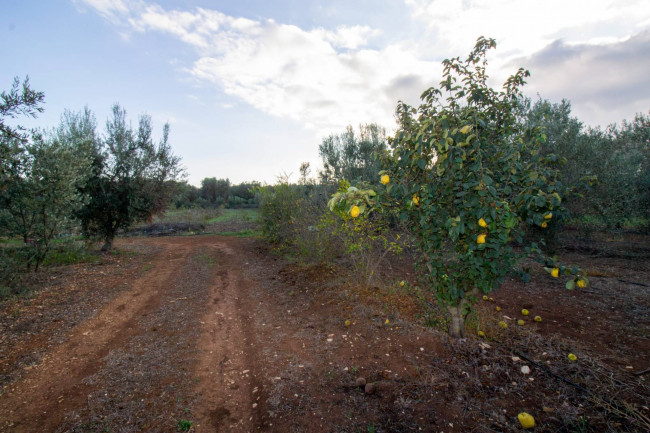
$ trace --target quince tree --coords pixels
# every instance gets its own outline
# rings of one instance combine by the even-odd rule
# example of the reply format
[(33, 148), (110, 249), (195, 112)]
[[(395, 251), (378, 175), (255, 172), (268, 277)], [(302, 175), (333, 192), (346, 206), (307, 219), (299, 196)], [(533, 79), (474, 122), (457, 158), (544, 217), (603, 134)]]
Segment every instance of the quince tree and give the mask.
[(580, 269), (566, 267), (553, 258), (546, 258), (535, 242), (515, 251), (512, 241), (524, 242), (523, 229), (530, 224), (544, 229), (554, 217), (562, 212), (562, 186), (558, 179), (558, 165), (561, 159), (555, 155), (542, 155), (539, 150), (545, 139), (543, 129), (526, 126), (522, 120), (521, 89), (529, 72), (521, 68), (506, 80), (501, 91), (487, 85), (487, 51), (496, 47), (496, 41), (481, 37), (465, 61), (457, 57), (443, 61), (443, 78), (438, 87), (431, 87), (421, 95), (422, 104), (416, 109), (400, 101), (397, 108), (398, 129), (389, 142), (390, 148), (382, 156), (385, 170), (380, 172), (376, 189), (354, 190), (335, 194), (330, 201), (330, 208), (339, 212), (351, 211), (393, 213), (409, 227), (422, 254), (421, 276), (451, 316), (449, 331), (452, 337), (463, 337), (465, 329), (465, 319), (480, 295), (489, 293), (499, 285), (523, 255), (534, 255), (543, 262), (547, 271), (571, 276), (566, 288), (581, 287), (588, 281)]

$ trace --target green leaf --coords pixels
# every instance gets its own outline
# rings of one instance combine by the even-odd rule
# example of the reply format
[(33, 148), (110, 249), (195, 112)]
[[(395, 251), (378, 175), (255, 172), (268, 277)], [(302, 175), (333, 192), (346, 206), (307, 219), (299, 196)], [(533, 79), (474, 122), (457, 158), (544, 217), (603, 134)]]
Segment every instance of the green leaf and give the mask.
[(575, 280), (569, 280), (566, 284), (566, 289), (571, 290), (573, 290), (575, 287)]

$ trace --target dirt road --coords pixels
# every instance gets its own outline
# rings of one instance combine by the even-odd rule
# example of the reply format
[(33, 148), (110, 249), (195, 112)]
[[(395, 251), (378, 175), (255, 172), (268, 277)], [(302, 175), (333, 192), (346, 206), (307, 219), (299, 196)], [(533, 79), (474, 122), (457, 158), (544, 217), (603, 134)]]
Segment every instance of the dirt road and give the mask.
[[(140, 430), (173, 431), (184, 420), (191, 421), (196, 431), (253, 431), (264, 424), (257, 402), (263, 394), (262, 385), (255, 379), (259, 373), (255, 361), (258, 357), (253, 317), (257, 309), (250, 299), (252, 283), (244, 277), (245, 257), (233, 253), (233, 246), (243, 243), (235, 239), (205, 237), (201, 238), (167, 238), (142, 241), (158, 250), (150, 254), (142, 272), (132, 272), (111, 284), (127, 285), (118, 295), (104, 305), (90, 318), (74, 327), (64, 341), (45, 354), (37, 365), (27, 368), (21, 378), (5, 389), (0, 399), (0, 430), (16, 432), (77, 431), (136, 431)], [(119, 247), (127, 248), (132, 241), (120, 242)]]
[[(626, 356), (613, 384), (605, 383), (610, 374), (578, 340), (554, 339), (536, 334), (546, 328), (535, 324), (504, 332), (494, 325), (496, 337), (487, 344), (475, 339), (450, 342), (444, 333), (403, 317), (416, 307), (399, 292), (400, 282), (383, 281), (387, 289), (374, 287), (359, 289), (343, 284), (333, 269), (321, 266), (303, 266), (270, 256), (259, 240), (212, 236), (122, 239), (116, 244), (120, 254), (103, 257), (100, 262), (45, 271), (40, 294), (4, 306), (0, 316), (0, 432), (302, 432), (519, 431), (516, 414), (524, 409), (535, 415), (539, 431), (563, 431), (578, 418), (596, 427), (594, 431), (619, 431), (644, 431), (639, 423), (608, 414), (577, 390), (534, 368), (530, 377), (522, 376), (520, 361), (511, 361), (513, 346), (552, 367), (555, 372), (596, 390), (602, 384), (621, 387), (617, 398), (643, 402), (648, 392), (643, 376), (632, 376), (647, 363), (647, 357)], [(634, 308), (647, 308), (647, 294), (635, 288)], [(556, 297), (557, 287), (542, 288), (537, 303)], [(568, 351), (578, 354), (580, 362), (571, 364), (566, 361)], [(482, 320), (497, 321), (490, 304)], [(595, 279), (594, 287), (606, 287), (607, 278)], [(371, 385), (368, 391), (356, 381), (362, 378)], [(514, 317), (520, 304), (512, 304), (509, 314)], [(631, 339), (636, 346), (648, 340)], [(602, 315), (602, 323), (616, 317)]]

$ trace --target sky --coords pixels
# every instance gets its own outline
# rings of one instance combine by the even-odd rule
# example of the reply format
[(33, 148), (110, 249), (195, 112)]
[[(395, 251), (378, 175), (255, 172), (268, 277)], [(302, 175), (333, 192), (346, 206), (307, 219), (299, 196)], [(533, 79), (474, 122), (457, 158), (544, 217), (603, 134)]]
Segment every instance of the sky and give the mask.
[(423, 90), (440, 83), (442, 59), (467, 56), (479, 36), (497, 39), (497, 49), (490, 52), (488, 72), (496, 88), (521, 66), (532, 72), (523, 93), (557, 102), (568, 98), (575, 116), (591, 127), (603, 127), (650, 111), (650, 9), (646, 0), (255, 0), (212, 1), (150, 0), (1, 0), (0, 11), (0, 90), (9, 90), (14, 78), (29, 76), (32, 88), (45, 92), (45, 111), (35, 120), (19, 119), (20, 124), (30, 127), (54, 128), (65, 110), (79, 111), (87, 105), (95, 114), (101, 132), (114, 102), (124, 107), (135, 126), (139, 115), (150, 114), (159, 138), (165, 121), (171, 125), (170, 143), (186, 169), (188, 182), (198, 186), (205, 177), (229, 178), (233, 183), (255, 180), (271, 184), (283, 173), (297, 181), (301, 162), (309, 162), (315, 175), (320, 167), (318, 146), (326, 135), (343, 133), (346, 126), (377, 122), (390, 134), (396, 129), (393, 114), (399, 100), (416, 105)]

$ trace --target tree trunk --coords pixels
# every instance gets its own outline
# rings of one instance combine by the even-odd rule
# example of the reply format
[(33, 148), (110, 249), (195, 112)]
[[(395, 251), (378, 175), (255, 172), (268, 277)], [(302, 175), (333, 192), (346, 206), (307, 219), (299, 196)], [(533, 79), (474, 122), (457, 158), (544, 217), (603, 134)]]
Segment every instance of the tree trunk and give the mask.
[(105, 238), (105, 242), (101, 249), (102, 252), (107, 252), (111, 250), (113, 245), (114, 237), (112, 236), (106, 236)]
[(470, 299), (474, 298), (478, 295), (479, 291), (475, 288), (465, 294), (467, 296), (459, 300), (457, 306), (446, 306), (451, 316), (451, 321), (449, 325), (449, 333), (452, 338), (464, 338), (465, 334), (465, 324), (466, 318), (469, 313), (469, 308), (465, 308), (471, 306), (471, 302)]
[(465, 318), (462, 312), (462, 306), (458, 306), (456, 307), (452, 306), (448, 306), (447, 308), (451, 316), (451, 321), (449, 325), (449, 333), (451, 337), (456, 338), (463, 338), (465, 334)]

